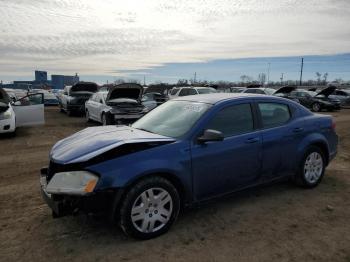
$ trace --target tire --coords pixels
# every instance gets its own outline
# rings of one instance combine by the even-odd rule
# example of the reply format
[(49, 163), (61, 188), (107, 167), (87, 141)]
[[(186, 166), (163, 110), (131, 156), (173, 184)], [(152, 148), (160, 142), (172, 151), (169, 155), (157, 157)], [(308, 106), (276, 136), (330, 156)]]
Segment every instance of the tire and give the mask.
[(108, 125), (108, 121), (105, 113), (102, 113), (101, 120), (103, 126), (104, 126)]
[(71, 117), (72, 115), (72, 114), (71, 110), (68, 110), (67, 108), (66, 112), (67, 116)]
[(87, 109), (85, 113), (86, 122), (90, 122), (90, 119), (89, 112)]
[(313, 112), (317, 112), (321, 111), (321, 107), (320, 103), (317, 102), (311, 105), (313, 106), (311, 107)]
[(308, 188), (312, 188), (317, 186), (321, 181), (324, 175), (326, 164), (324, 153), (319, 147), (315, 146), (310, 146), (305, 153), (299, 166), (299, 169), (296, 175), (295, 180), (296, 184), (303, 187)]
[(64, 111), (62, 104), (59, 104), (59, 109), (62, 114)]
[(133, 186), (126, 194), (120, 206), (119, 216), (119, 224), (125, 234), (138, 239), (150, 239), (161, 235), (168, 231), (178, 216), (180, 208), (180, 198), (177, 189), (167, 180), (161, 177), (150, 177), (142, 180)]

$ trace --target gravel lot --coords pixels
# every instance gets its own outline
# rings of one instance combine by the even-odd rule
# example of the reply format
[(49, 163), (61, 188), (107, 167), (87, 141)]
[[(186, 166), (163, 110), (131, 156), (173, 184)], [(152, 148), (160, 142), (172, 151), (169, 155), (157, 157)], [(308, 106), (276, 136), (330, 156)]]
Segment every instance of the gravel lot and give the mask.
[(338, 156), (327, 169), (325, 177), (320, 186), (312, 190), (304, 190), (287, 183), (281, 183), (236, 194), (234, 196), (204, 205), (200, 208), (189, 210), (182, 214), (168, 233), (156, 239), (147, 241), (138, 241), (125, 237), (119, 229), (110, 225), (105, 220), (81, 216), (52, 219), (50, 210), (40, 197), (38, 175), (41, 167), (47, 165), (49, 150), (56, 141), (86, 127), (85, 119), (77, 117), (68, 117), (56, 108), (47, 108), (46, 113), (46, 126), (19, 129), (16, 138), (0, 136), (0, 261), (47, 261), (60, 261), (64, 259), (76, 261), (253, 261), (350, 261), (350, 109), (331, 114), (335, 116), (340, 142)]

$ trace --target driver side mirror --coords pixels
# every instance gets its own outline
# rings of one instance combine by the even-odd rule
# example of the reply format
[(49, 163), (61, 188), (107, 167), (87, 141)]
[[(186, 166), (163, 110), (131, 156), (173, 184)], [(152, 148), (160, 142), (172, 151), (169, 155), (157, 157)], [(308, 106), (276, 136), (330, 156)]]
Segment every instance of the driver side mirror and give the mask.
[(215, 130), (210, 129), (206, 129), (203, 134), (203, 135), (197, 138), (197, 141), (200, 143), (204, 143), (212, 141), (222, 141), (224, 140), (224, 136), (222, 132)]

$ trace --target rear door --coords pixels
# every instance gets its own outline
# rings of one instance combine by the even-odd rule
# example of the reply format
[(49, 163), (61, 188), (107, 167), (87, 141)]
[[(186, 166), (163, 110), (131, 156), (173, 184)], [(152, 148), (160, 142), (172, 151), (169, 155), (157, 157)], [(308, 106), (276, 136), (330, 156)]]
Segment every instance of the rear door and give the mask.
[(12, 103), (12, 107), (15, 113), (16, 121), (16, 127), (25, 126), (40, 125), (45, 123), (44, 112), (44, 99), (43, 94), (39, 93), (35, 94), (31, 94), (20, 99), (13, 104)]
[(289, 175), (293, 172), (297, 159), (296, 155), (298, 142), (305, 132), (303, 126), (303, 121), (298, 119), (294, 119), (292, 111), (295, 109), (286, 104), (279, 102), (273, 102), (257, 101), (257, 110), (259, 115), (263, 146), (262, 151), (262, 179), (267, 181), (277, 177)]

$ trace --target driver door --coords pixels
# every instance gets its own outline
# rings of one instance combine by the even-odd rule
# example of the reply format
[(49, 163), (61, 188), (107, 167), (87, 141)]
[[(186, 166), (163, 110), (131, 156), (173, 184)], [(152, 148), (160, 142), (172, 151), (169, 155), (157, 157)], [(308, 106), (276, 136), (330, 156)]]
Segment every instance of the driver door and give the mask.
[(191, 149), (192, 157), (193, 187), (196, 199), (201, 200), (232, 192), (239, 189), (256, 183), (259, 179), (261, 165), (262, 141), (260, 131), (256, 130), (256, 125), (250, 102), (226, 106), (214, 115), (203, 129), (210, 129), (222, 132), (224, 139), (223, 141), (209, 142), (202, 144), (196, 141)]
[(16, 121), (16, 127), (27, 126), (37, 125), (41, 125), (45, 123), (44, 112), (44, 99), (43, 94), (39, 93), (31, 94), (24, 97), (18, 100), (11, 105), (15, 113)]

